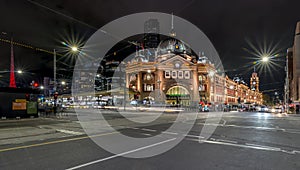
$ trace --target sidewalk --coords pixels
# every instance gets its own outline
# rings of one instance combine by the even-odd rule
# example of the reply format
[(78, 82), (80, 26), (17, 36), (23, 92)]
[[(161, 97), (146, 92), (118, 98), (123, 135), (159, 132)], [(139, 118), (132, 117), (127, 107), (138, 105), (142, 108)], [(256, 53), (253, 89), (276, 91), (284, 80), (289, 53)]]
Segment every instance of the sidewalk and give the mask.
[(51, 118), (39, 117), (41, 118), (34, 118), (14, 119), (0, 120), (0, 145), (19, 144), (28, 142), (33, 141), (42, 141), (48, 139), (59, 138), (71, 136), (84, 134), (82, 129), (79, 123), (66, 120), (62, 120)]

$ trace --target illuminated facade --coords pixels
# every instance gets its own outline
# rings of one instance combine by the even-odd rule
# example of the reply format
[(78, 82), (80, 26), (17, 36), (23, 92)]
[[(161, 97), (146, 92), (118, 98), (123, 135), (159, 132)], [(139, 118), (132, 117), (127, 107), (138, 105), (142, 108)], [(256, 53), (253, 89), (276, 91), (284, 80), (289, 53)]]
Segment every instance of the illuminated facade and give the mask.
[(139, 53), (126, 65), (126, 87), (132, 92), (129, 96), (130, 100), (136, 99), (139, 100), (153, 100), (165, 103), (169, 105), (191, 106), (199, 104), (199, 102), (210, 103), (214, 105), (227, 104), (251, 103), (262, 104), (262, 95), (259, 91), (258, 86), (258, 76), (252, 77), (254, 83), (255, 80), (257, 83), (255, 90), (251, 90), (248, 86), (239, 83), (232, 80), (226, 76), (218, 75), (215, 66), (209, 62), (207, 58), (193, 56), (190, 48), (180, 41), (173, 38), (170, 38), (161, 42), (158, 47), (157, 55), (154, 60), (150, 62), (147, 58)]

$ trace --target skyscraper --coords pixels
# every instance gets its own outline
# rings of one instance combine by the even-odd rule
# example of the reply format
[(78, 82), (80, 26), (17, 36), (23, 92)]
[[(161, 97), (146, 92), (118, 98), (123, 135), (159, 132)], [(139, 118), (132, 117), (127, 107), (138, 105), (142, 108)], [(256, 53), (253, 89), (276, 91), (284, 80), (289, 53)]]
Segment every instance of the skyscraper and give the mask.
[[(148, 19), (144, 24), (144, 45), (145, 49), (154, 48), (155, 48), (159, 45), (160, 41), (160, 34), (159, 36), (160, 28), (159, 23), (157, 19)], [(150, 55), (152, 54), (152, 51), (149, 51), (149, 54), (148, 52), (145, 54)]]

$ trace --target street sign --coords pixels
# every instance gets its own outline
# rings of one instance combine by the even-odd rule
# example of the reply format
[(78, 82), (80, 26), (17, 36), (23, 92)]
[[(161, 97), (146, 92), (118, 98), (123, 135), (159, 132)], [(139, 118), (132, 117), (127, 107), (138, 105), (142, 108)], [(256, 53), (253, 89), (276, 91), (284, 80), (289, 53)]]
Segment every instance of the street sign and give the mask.
[(38, 113), (37, 106), (37, 102), (27, 102), (27, 114), (37, 114)]
[(26, 99), (15, 99), (15, 102), (26, 102)]

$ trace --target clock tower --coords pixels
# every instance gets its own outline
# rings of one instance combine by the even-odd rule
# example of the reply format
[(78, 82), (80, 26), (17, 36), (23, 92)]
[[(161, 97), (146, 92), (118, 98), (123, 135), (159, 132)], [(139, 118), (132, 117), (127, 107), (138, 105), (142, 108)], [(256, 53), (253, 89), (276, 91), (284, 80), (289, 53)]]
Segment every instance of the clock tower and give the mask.
[(253, 91), (259, 91), (259, 78), (256, 72), (253, 72), (251, 77), (250, 80), (250, 89)]

